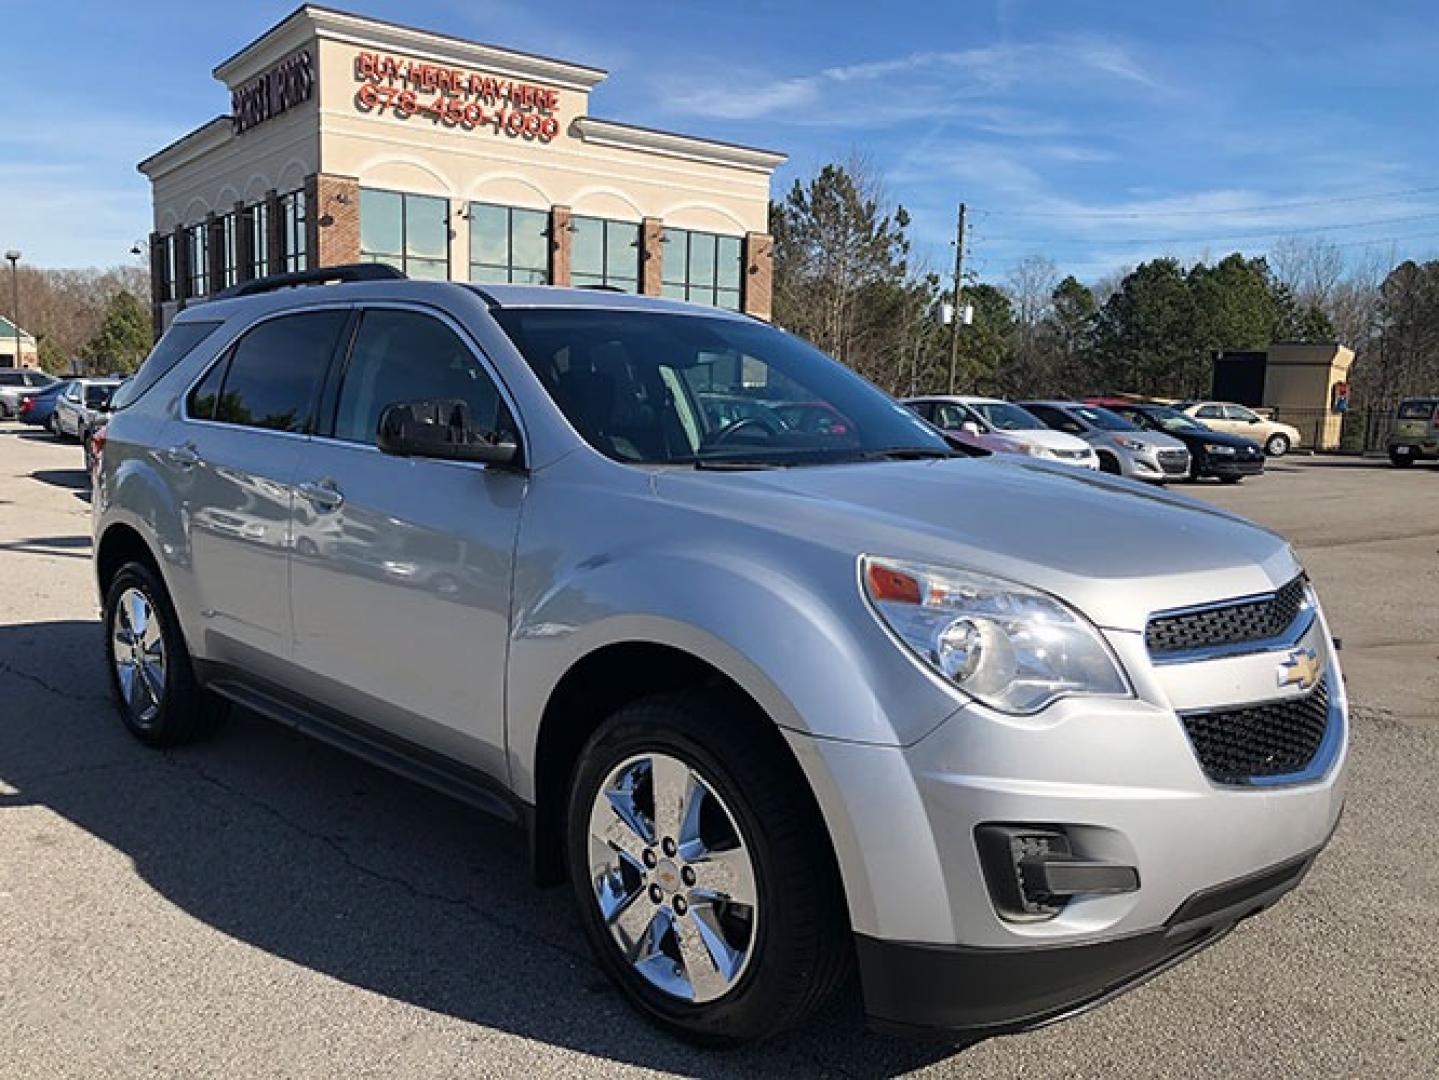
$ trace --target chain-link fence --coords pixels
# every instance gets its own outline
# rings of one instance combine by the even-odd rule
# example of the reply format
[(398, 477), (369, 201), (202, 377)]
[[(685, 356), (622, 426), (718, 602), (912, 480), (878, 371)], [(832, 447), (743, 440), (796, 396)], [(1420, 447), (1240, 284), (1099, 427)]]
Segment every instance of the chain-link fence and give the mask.
[(1342, 414), (1323, 409), (1276, 408), (1269, 411), (1275, 420), (1292, 425), (1300, 431), (1303, 448), (1354, 453), (1383, 451), (1395, 421), (1395, 409), (1391, 408), (1351, 409)]

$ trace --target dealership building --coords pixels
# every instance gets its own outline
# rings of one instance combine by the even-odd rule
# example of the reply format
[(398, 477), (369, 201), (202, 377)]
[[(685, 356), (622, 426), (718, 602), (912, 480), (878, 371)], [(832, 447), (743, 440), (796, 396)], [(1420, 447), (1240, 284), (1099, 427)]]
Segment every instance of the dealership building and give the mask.
[(306, 5), (213, 69), (230, 91), (231, 109), (139, 163), (153, 188), (154, 230), (150, 238), (155, 327), (158, 334), (179, 309), (240, 281), (268, 274), (359, 262), (389, 262), (413, 278), (600, 286), (683, 299), (770, 317), (773, 243), (766, 230), (771, 172), (786, 159), (781, 154), (591, 116), (589, 95), (606, 77), (604, 70)]

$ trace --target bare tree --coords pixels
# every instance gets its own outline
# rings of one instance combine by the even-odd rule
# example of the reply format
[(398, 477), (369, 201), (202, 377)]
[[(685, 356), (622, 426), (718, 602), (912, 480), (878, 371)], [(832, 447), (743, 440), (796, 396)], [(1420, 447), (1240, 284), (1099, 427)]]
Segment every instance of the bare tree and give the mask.
[(1268, 252), (1267, 260), (1276, 277), (1289, 286), (1296, 300), (1303, 305), (1311, 304), (1327, 309), (1331, 297), (1345, 276), (1345, 262), (1343, 251), (1334, 243), (1322, 237), (1305, 237), (1292, 235), (1279, 239)]

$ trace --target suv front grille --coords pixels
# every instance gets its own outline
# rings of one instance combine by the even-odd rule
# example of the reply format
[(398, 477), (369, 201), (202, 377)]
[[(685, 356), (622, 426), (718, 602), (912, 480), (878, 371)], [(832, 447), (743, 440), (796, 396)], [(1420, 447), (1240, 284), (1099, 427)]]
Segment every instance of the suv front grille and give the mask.
[(1152, 617), (1146, 625), (1145, 640), (1150, 654), (1156, 657), (1199, 649), (1269, 640), (1283, 634), (1297, 618), (1305, 603), (1305, 586), (1302, 574), (1272, 594), (1256, 598), (1194, 611)]
[(1326, 678), (1305, 696), (1262, 704), (1226, 709), (1180, 713), (1180, 718), (1206, 775), (1216, 783), (1235, 784), (1258, 778), (1282, 777), (1302, 772), (1311, 764), (1323, 741), (1329, 721), (1329, 694)]

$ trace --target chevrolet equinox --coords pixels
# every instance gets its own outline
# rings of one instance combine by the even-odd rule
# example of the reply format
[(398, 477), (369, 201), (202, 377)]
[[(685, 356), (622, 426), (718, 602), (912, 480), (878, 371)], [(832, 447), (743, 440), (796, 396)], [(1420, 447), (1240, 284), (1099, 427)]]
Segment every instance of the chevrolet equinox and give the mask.
[[(115, 403), (94, 494), (95, 559), (109, 672), (123, 724), (143, 743), (168, 747), (209, 734), (233, 702), (497, 813), (525, 829), (538, 882), (568, 881), (597, 962), (640, 1013), (708, 1045), (756, 1040), (802, 1022), (856, 971), (870, 1023), (886, 1031), (970, 1038), (1036, 1026), (1098, 1004), (1206, 946), (1295, 887), (1331, 834), (1341, 810), (1347, 737), (1346, 697), (1325, 617), (1289, 544), (1236, 516), (1129, 481), (1018, 456), (963, 456), (893, 399), (797, 338), (745, 315), (608, 291), (410, 281), (372, 265), (250, 281), (182, 312)], [(726, 419), (704, 400), (756, 401)], [(830, 422), (790, 424), (805, 409)]]

